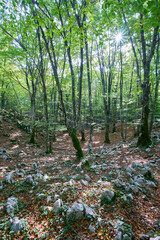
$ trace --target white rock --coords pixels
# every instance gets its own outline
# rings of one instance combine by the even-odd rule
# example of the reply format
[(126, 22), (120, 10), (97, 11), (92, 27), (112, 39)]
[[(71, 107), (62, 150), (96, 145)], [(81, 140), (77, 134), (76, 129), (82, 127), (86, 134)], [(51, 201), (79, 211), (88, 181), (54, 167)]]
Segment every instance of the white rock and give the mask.
[(14, 183), (14, 181), (12, 177), (13, 172), (10, 172), (6, 177), (6, 182), (9, 183)]
[(53, 207), (47, 206), (41, 206), (40, 209), (40, 211), (42, 211), (44, 215), (47, 215), (53, 212)]
[(53, 207), (53, 211), (56, 213), (58, 213), (63, 205), (63, 203), (61, 199), (59, 199), (54, 203)]
[(114, 191), (110, 190), (104, 190), (101, 195), (101, 199), (104, 199), (110, 201), (113, 199), (115, 194)]
[(82, 179), (81, 181), (82, 185), (87, 186), (88, 186), (88, 181)]
[(2, 153), (2, 158), (5, 162), (8, 158), (8, 156), (6, 154)]
[(40, 199), (42, 199), (46, 197), (47, 196), (43, 193), (39, 193), (38, 195), (37, 193), (37, 198)]
[(84, 208), (83, 204), (75, 202), (74, 202), (71, 208), (68, 209), (67, 213), (66, 218), (68, 222), (70, 221), (74, 221), (83, 219), (84, 217)]
[(18, 199), (14, 197), (9, 197), (11, 198), (8, 198), (6, 206), (7, 213), (9, 214), (10, 213), (14, 213), (16, 209), (17, 211), (18, 207)]
[(122, 240), (122, 232), (118, 232), (118, 233), (115, 238), (114, 240)]
[(95, 215), (96, 215), (94, 210), (86, 204), (82, 203), (84, 207), (84, 214), (86, 218), (95, 217)]
[(98, 225), (101, 226), (102, 226), (103, 221), (102, 218), (99, 217), (98, 220)]
[(17, 168), (16, 167), (15, 171), (17, 175), (17, 176), (24, 177), (24, 172), (20, 170)]
[(55, 194), (54, 198), (55, 202), (59, 197), (59, 195), (57, 194)]
[(18, 217), (14, 217), (11, 221), (12, 225), (11, 224), (11, 229), (16, 233), (18, 233), (22, 228), (22, 220), (19, 220)]
[(90, 232), (94, 233), (95, 231), (95, 229), (90, 223), (89, 228)]
[(76, 183), (75, 182), (72, 178), (69, 182), (69, 185), (72, 186)]
[(85, 180), (89, 182), (92, 181), (89, 175), (85, 174), (84, 176)]
[(126, 234), (123, 235), (123, 240), (132, 240), (132, 237), (131, 237)]
[(151, 181), (147, 181), (146, 184), (147, 186), (152, 188), (156, 188), (156, 187), (155, 183)]
[(34, 161), (33, 165), (32, 165), (34, 170), (37, 170), (38, 168), (36, 161), (35, 163)]
[(25, 182), (29, 184), (33, 184), (34, 183), (33, 179), (31, 175), (28, 175), (25, 180)]

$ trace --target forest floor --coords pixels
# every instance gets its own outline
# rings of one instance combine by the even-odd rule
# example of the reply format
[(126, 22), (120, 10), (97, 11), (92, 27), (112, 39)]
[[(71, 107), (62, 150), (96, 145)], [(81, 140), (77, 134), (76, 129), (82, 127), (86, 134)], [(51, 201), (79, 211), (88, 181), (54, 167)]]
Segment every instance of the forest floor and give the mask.
[[(93, 156), (88, 156), (88, 143), (89, 135), (86, 130), (86, 141), (81, 143), (85, 156), (85, 161), (76, 162), (75, 152), (68, 134), (61, 131), (57, 132), (57, 140), (53, 145), (53, 154), (45, 154), (44, 137), (39, 134), (37, 138), (38, 145), (28, 144), (30, 135), (17, 127), (17, 121), (3, 116), (2, 121), (3, 125), (0, 130), (0, 149), (6, 149), (7, 160), (0, 157), (0, 180), (3, 185), (0, 190), (0, 239), (61, 239), (65, 240), (80, 239), (84, 240), (97, 239), (114, 239), (119, 232), (123, 232), (123, 239), (160, 239), (160, 206), (160, 128), (155, 128), (153, 132), (153, 144), (146, 149), (136, 147), (136, 143), (137, 139), (133, 137), (133, 129), (129, 126), (127, 135), (128, 135), (126, 143), (122, 143), (119, 127), (116, 133), (110, 135), (111, 144), (104, 144), (104, 131), (99, 129), (94, 129), (93, 146)], [(91, 207), (95, 215), (73, 222), (66, 222), (66, 216), (67, 212), (74, 202), (84, 203)], [(41, 206), (48, 206), (52, 207), (59, 197), (63, 202), (63, 205), (58, 213), (49, 212), (43, 212)], [(14, 215), (23, 221), (23, 228), (17, 233), (11, 230), (10, 221)], [(18, 206), (14, 213), (7, 213), (6, 208), (8, 198), (15, 196), (18, 200)], [(100, 194), (107, 189), (114, 191), (115, 195), (114, 199), (110, 201), (103, 201)], [(143, 169), (147, 168), (151, 174), (144, 177), (145, 185), (133, 183), (136, 179), (142, 177), (139, 172)], [(28, 184), (24, 181), (28, 175), (34, 176), (33, 184)], [(12, 172), (13, 183), (7, 183), (5, 180), (7, 175)], [(16, 169), (25, 171), (25, 175), (20, 176), (16, 173)], [(90, 180), (86, 181), (86, 173)], [(131, 232), (134, 237), (129, 238)], [(131, 198), (126, 199), (129, 193)], [(130, 189), (134, 186), (134, 192)], [(128, 238), (125, 238), (125, 234), (128, 234)], [(147, 233), (148, 237), (143, 235)], [(121, 181), (117, 184), (117, 180)]]

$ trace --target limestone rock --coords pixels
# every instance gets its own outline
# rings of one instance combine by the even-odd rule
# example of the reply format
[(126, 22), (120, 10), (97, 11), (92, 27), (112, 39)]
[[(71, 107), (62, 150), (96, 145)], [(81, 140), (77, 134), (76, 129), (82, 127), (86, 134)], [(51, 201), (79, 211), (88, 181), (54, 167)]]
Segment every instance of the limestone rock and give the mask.
[(75, 202), (74, 202), (71, 208), (68, 209), (67, 213), (66, 218), (68, 222), (70, 221), (74, 221), (83, 219), (84, 215), (84, 208), (83, 204)]
[(94, 233), (95, 231), (95, 229), (90, 223), (89, 228), (90, 232)]
[(89, 182), (92, 181), (89, 175), (85, 174), (84, 176), (85, 180)]
[(62, 206), (63, 206), (63, 203), (61, 199), (59, 199), (54, 203), (53, 208), (53, 210), (56, 214), (60, 211)]
[(17, 232), (21, 231), (22, 227), (22, 220), (19, 220), (18, 217), (13, 217), (15, 218), (11, 219), (10, 224), (11, 222), (11, 230), (15, 232), (15, 233), (19, 233)]
[(123, 196), (124, 201), (128, 202), (129, 200), (129, 202), (132, 201), (133, 201), (133, 197), (132, 194), (128, 194)]
[(88, 184), (88, 181), (82, 179), (81, 181), (82, 185), (86, 186), (87, 188)]
[(146, 167), (142, 169), (141, 173), (144, 177), (148, 179), (153, 178), (153, 175), (151, 169), (148, 167)]
[(19, 170), (17, 167), (15, 170), (17, 176), (22, 177), (23, 179), (25, 172), (22, 168), (22, 170)]
[(112, 183), (117, 187), (123, 187), (124, 185), (125, 184), (118, 179), (114, 179), (116, 180), (112, 180)]
[(13, 173), (14, 172), (10, 172), (6, 177), (6, 182), (9, 183), (14, 183), (14, 181), (12, 177)]
[(123, 235), (123, 240), (132, 240), (132, 237), (131, 237), (126, 234)]
[(59, 197), (59, 195), (57, 194), (54, 195), (54, 200), (56, 201)]
[(112, 201), (115, 195), (114, 191), (110, 190), (104, 190), (103, 192), (102, 190), (101, 199), (104, 199), (109, 201)]
[(18, 199), (14, 197), (9, 197), (11, 198), (8, 198), (6, 206), (6, 210), (8, 214), (12, 213), (16, 212), (14, 211), (18, 209)]
[(114, 240), (122, 240), (122, 232), (118, 232), (118, 233), (115, 238)]
[(142, 166), (136, 162), (132, 162), (131, 167), (134, 168), (132, 169), (137, 168)]
[(28, 175), (25, 180), (26, 183), (33, 185), (34, 183), (33, 179), (31, 175)]
[(52, 197), (50, 196), (48, 196), (47, 199), (47, 203), (51, 201), (52, 201)]
[(37, 195), (37, 199), (40, 200), (47, 198), (45, 197), (47, 196), (43, 193), (40, 193)]
[(99, 217), (98, 220), (98, 225), (101, 226), (102, 226), (103, 221), (102, 218)]
[(45, 214), (46, 216), (53, 212), (53, 207), (47, 206), (41, 206), (40, 209), (41, 213), (42, 211), (44, 216)]
[(95, 217), (95, 211), (90, 207), (86, 204), (82, 203), (84, 207), (84, 214), (86, 218)]

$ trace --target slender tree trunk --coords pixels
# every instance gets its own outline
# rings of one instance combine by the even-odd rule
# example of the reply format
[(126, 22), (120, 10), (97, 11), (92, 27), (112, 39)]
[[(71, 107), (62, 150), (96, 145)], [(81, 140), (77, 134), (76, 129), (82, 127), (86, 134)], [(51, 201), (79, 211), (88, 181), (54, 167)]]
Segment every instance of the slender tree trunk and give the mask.
[(121, 41), (120, 44), (120, 66), (121, 70), (120, 75), (120, 114), (121, 130), (121, 136), (123, 141), (125, 141), (124, 136), (124, 128), (123, 124), (124, 126), (123, 117), (123, 73), (122, 58), (122, 54), (121, 45)]
[(145, 76), (145, 80), (143, 84), (143, 88), (142, 103), (142, 108), (141, 125), (141, 135), (139, 136), (137, 145), (140, 146), (148, 146), (151, 142), (150, 136), (149, 133), (148, 124), (149, 108), (149, 98), (150, 90), (149, 77)]
[(89, 105), (90, 121), (90, 136), (88, 148), (89, 148), (89, 154), (92, 154), (92, 149), (93, 133), (93, 117), (92, 102), (92, 98), (91, 83), (90, 73), (89, 60), (88, 42), (87, 37), (87, 32), (85, 28), (85, 46), (86, 54), (87, 70), (88, 86), (89, 101)]
[[(151, 45), (151, 46), (148, 57), (147, 58), (146, 52), (147, 54), (146, 47), (146, 43), (145, 39), (144, 30), (142, 22), (141, 23), (141, 39), (143, 58), (143, 62), (144, 80), (142, 86), (143, 93), (142, 96), (142, 107), (141, 126), (141, 134), (138, 139), (137, 145), (140, 146), (148, 146), (151, 144), (151, 140), (149, 132), (148, 122), (149, 112), (149, 106), (150, 88), (149, 76), (150, 72), (150, 64), (154, 54), (154, 51), (156, 47), (156, 43), (158, 35), (159, 26), (157, 26), (154, 30), (153, 39)], [(141, 21), (143, 21), (143, 14), (141, 14)]]
[[(1, 109), (4, 109), (5, 107), (5, 91), (3, 91), (4, 85), (4, 80), (2, 80), (2, 84), (1, 97)], [(5, 65), (4, 64), (4, 66), (5, 66)]]
[(44, 32), (42, 28), (43, 27), (40, 27), (42, 34), (43, 39), (44, 39), (46, 49), (48, 53), (51, 64), (52, 70), (53, 68), (54, 75), (56, 82), (58, 90), (60, 101), (61, 106), (64, 118), (65, 124), (67, 128), (69, 134), (72, 140), (73, 145), (76, 151), (76, 155), (78, 159), (84, 157), (79, 140), (76, 135), (75, 132), (75, 130), (70, 128), (67, 117), (65, 103), (64, 105), (63, 95), (59, 79), (58, 75), (57, 64), (55, 52), (53, 42), (52, 44), (52, 39), (50, 39), (50, 43), (52, 51), (52, 55), (49, 46), (49, 42), (47, 40)]
[(116, 131), (116, 123), (117, 109), (117, 98), (114, 98), (113, 101), (113, 126), (112, 133), (115, 133)]
[(1, 109), (4, 109), (5, 107), (5, 92), (3, 90), (1, 93)]
[[(153, 121), (155, 113), (155, 111), (157, 103), (158, 96), (158, 92), (160, 77), (159, 62), (159, 44), (160, 40), (158, 40), (157, 51), (156, 64), (156, 82), (155, 93), (154, 102), (152, 108), (151, 120), (150, 125), (150, 134), (151, 134), (153, 126)], [(158, 35), (158, 39), (159, 39), (159, 33)]]
[(56, 104), (57, 94), (56, 90), (54, 88), (54, 120), (53, 135), (53, 142), (56, 142), (56, 126), (58, 114), (58, 104)]
[(85, 132), (83, 127), (81, 130), (81, 141), (85, 141)]
[(36, 133), (35, 120), (35, 96), (36, 95), (32, 94), (31, 101), (31, 114), (32, 118), (31, 127), (31, 134), (29, 143), (31, 143), (35, 144), (36, 142), (35, 137)]
[(39, 69), (42, 82), (43, 92), (44, 108), (45, 113), (46, 127), (45, 125), (46, 131), (46, 153), (48, 153), (52, 152), (52, 146), (48, 143), (50, 142), (49, 139), (49, 121), (48, 106), (47, 93), (45, 79), (44, 66), (43, 55), (42, 48), (42, 44), (40, 36), (39, 27), (37, 32), (39, 45), (40, 59), (40, 69)]
[[(111, 96), (111, 92), (112, 78), (112, 72), (110, 67), (110, 69), (108, 79), (108, 95), (107, 106), (105, 110), (105, 116), (106, 114), (105, 119), (105, 141), (103, 142), (108, 143), (110, 143), (109, 135), (110, 127), (110, 105), (111, 99), (110, 101)], [(109, 57), (110, 59), (110, 56)]]

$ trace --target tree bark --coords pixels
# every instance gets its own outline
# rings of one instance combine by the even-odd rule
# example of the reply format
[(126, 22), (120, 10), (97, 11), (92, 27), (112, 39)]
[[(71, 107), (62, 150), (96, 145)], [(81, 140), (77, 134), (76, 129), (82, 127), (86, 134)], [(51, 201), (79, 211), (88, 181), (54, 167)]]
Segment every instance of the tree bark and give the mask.
[(155, 111), (157, 103), (158, 95), (159, 83), (160, 77), (159, 62), (159, 41), (160, 43), (159, 37), (159, 33), (158, 36), (158, 41), (157, 50), (156, 65), (156, 82), (155, 91), (154, 102), (152, 108), (151, 120), (150, 125), (150, 134), (151, 134), (153, 126)]
[[(144, 80), (142, 86), (142, 92), (143, 90), (142, 99), (142, 106), (141, 125), (141, 133), (138, 139), (137, 145), (139, 146), (143, 146), (147, 147), (151, 144), (151, 140), (149, 132), (148, 122), (149, 112), (149, 106), (150, 88), (150, 83), (149, 79), (150, 69), (150, 64), (154, 54), (154, 51), (156, 47), (156, 43), (158, 34), (159, 26), (154, 29), (153, 39), (148, 57), (147, 58), (146, 51), (146, 43), (144, 33), (143, 24), (141, 24), (141, 39), (143, 58), (143, 62)], [(143, 16), (141, 13), (141, 20), (143, 20)]]

